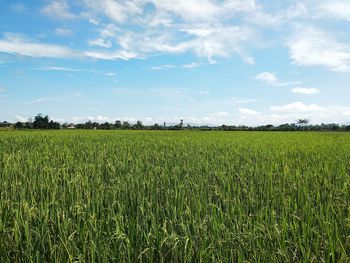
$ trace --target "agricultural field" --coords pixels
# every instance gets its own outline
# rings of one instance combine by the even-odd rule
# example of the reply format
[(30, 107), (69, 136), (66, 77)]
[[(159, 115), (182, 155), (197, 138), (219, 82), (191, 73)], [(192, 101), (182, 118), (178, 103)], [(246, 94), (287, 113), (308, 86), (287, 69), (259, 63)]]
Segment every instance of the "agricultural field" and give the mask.
[(0, 135), (0, 262), (229, 262), (350, 262), (350, 133), (237, 132), (143, 131), (2, 131)]

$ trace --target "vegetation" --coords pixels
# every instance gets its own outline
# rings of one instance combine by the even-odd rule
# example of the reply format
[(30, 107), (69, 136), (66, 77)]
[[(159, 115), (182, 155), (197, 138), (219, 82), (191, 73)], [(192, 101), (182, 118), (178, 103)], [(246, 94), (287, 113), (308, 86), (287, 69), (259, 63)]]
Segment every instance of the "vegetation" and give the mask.
[(56, 122), (52, 120), (50, 122), (48, 115), (44, 116), (41, 114), (39, 114), (33, 118), (35, 119), (33, 121), (30, 117), (29, 120), (26, 122), (17, 122), (12, 126), (17, 129), (60, 129), (61, 127), (60, 123)]
[(5, 127), (12, 127), (19, 130), (28, 129), (82, 129), (87, 130), (91, 129), (110, 130), (208, 130), (215, 131), (213, 130), (228, 131), (350, 131), (350, 125), (340, 125), (335, 123), (316, 125), (309, 125), (309, 119), (300, 119), (296, 121), (296, 124), (292, 123), (292, 124), (287, 123), (276, 126), (269, 124), (255, 127), (227, 125), (215, 126), (202, 126), (190, 125), (184, 126), (183, 120), (181, 119), (179, 124), (171, 125), (166, 125), (165, 122), (162, 126), (158, 124), (150, 125), (143, 125), (141, 121), (137, 121), (134, 125), (126, 121), (123, 122), (118, 120), (113, 123), (106, 122), (102, 123), (88, 121), (84, 123), (73, 124), (73, 123), (68, 124), (68, 123), (61, 124), (52, 120), (51, 121), (47, 115), (38, 114), (33, 121), (30, 117), (27, 122), (19, 122), (12, 124), (6, 121), (0, 123), (0, 128)]
[(0, 262), (223, 262), (350, 262), (350, 135), (346, 133), (330, 133), (228, 132), (114, 131), (17, 131), (0, 133)]

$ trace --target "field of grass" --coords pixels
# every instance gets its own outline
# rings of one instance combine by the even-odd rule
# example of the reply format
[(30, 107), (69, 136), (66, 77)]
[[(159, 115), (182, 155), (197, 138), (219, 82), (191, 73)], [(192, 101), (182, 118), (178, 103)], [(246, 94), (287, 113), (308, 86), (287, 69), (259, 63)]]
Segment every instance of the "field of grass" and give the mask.
[(350, 262), (350, 134), (340, 133), (216, 132), (78, 131), (31, 131), (19, 132), (0, 132), (0, 262), (248, 262)]

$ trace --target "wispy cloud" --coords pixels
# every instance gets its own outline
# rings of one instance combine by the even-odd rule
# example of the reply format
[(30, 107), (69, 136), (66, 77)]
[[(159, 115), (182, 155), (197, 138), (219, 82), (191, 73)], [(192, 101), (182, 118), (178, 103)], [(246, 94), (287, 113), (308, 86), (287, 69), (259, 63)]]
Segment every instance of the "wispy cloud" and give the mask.
[(203, 64), (197, 63), (196, 63), (192, 62), (194, 63), (185, 64), (180, 67), (184, 68), (189, 69), (197, 68), (203, 66)]
[(15, 54), (32, 57), (40, 57), (63, 58), (73, 58), (79, 56), (75, 51), (69, 48), (53, 44), (49, 44), (37, 43), (27, 39), (20, 35), (16, 34), (6, 33), (5, 38), (0, 40), (0, 52), (11, 54)]
[(122, 50), (118, 50), (116, 51), (107, 52), (93, 51), (88, 51), (83, 53), (84, 56), (90, 58), (104, 60), (126, 60), (142, 58), (142, 56), (132, 51)]
[(56, 27), (55, 32), (58, 36), (68, 37), (72, 37), (74, 34), (74, 33), (71, 29), (65, 28), (57, 28)]
[(108, 72), (104, 74), (107, 75), (105, 76), (112, 77), (118, 75), (114, 72)]
[(299, 26), (294, 34), (287, 43), (289, 50), (291, 59), (298, 65), (303, 66), (324, 66), (329, 68), (334, 71), (350, 72), (350, 45), (340, 43), (335, 38), (335, 37), (325, 31), (311, 27)]
[(93, 69), (79, 68), (75, 68), (56, 66), (44, 66), (42, 67), (37, 68), (33, 68), (34, 70), (45, 71), (51, 71), (66, 72), (70, 72), (74, 73), (75, 72), (80, 73), (78, 72), (86, 73), (84, 72), (98, 74), (102, 74), (108, 77), (112, 77), (118, 75), (114, 72), (107, 72), (100, 70)]
[(52, 0), (46, 5), (41, 9), (41, 12), (47, 16), (51, 18), (57, 19), (70, 20), (76, 18), (76, 16), (73, 12), (72, 13), (68, 4), (65, 0)]
[(132, 59), (141, 58), (139, 55), (130, 51), (122, 50), (113, 51), (109, 52), (89, 51), (84, 51), (74, 50), (68, 47), (53, 44), (39, 43), (26, 38), (21, 35), (9, 33), (6, 33), (4, 39), (0, 39), (0, 52), (25, 56), (41, 58), (43, 57), (50, 58), (88, 58), (104, 60), (127, 60)]
[(165, 64), (167, 65), (154, 66), (150, 68), (153, 70), (161, 70), (172, 69), (177, 68), (179, 67), (175, 65)]
[[(75, 72), (79, 72), (86, 71), (85, 69), (71, 68), (65, 67), (49, 66), (44, 66), (46, 67), (36, 68), (35, 69), (35, 70), (48, 71), (60, 71)], [(89, 69), (88, 71), (90, 71)]]
[(112, 45), (111, 41), (100, 38), (96, 38), (98, 39), (89, 40), (88, 43), (91, 46), (97, 46), (107, 48), (111, 48), (112, 46)]
[(85, 2), (90, 10), (94, 10), (94, 12), (98, 12), (103, 14), (113, 21), (119, 23), (126, 22), (127, 20), (135, 15), (142, 13), (142, 1), (123, 1), (103, 0), (90, 0)]
[(191, 63), (179, 65), (165, 64), (166, 65), (154, 66), (149, 69), (155, 70), (159, 70), (176, 69), (192, 69), (205, 66), (206, 65), (208, 65), (208, 63), (201, 63), (193, 62)]
[(280, 106), (274, 106), (270, 107), (271, 112), (272, 111), (279, 112), (288, 112), (292, 113), (303, 112), (317, 112), (326, 110), (324, 108), (319, 106), (316, 104), (305, 104), (301, 102), (295, 102), (293, 103), (292, 103)]
[(21, 3), (18, 3), (10, 5), (11, 10), (15, 11), (14, 12), (22, 14), (27, 12), (27, 7), (23, 4)]
[(26, 105), (35, 104), (47, 102), (51, 100), (51, 98), (45, 97), (46, 98), (41, 98), (28, 101), (20, 103), (23, 105)]

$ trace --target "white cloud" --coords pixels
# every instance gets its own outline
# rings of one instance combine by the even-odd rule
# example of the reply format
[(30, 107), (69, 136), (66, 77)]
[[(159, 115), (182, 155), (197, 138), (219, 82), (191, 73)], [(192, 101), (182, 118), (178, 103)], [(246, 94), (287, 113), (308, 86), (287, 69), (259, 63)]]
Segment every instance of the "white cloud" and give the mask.
[(316, 94), (320, 92), (318, 89), (312, 87), (308, 88), (302, 87), (297, 87), (290, 90), (294, 93), (301, 94), (311, 95), (312, 94)]
[(259, 9), (254, 0), (225, 0), (221, 1), (205, 0), (178, 0), (174, 1), (160, 0), (151, 0), (154, 4), (159, 12), (163, 12), (171, 14), (180, 18), (188, 23), (192, 22), (215, 22), (223, 18), (228, 19), (233, 17), (239, 14), (248, 14)]
[(88, 21), (92, 24), (96, 26), (98, 26), (100, 23), (99, 19), (95, 18), (89, 18), (89, 20)]
[(319, 1), (318, 7), (317, 8), (319, 12), (320, 10), (322, 14), (325, 14), (331, 17), (337, 18), (340, 19), (350, 19), (350, 2), (347, 0), (329, 0), (325, 1)]
[(125, 50), (118, 50), (109, 52), (89, 51), (81, 51), (70, 49), (72, 48), (57, 45), (42, 43), (33, 42), (32, 40), (24, 38), (23, 36), (9, 33), (6, 33), (4, 39), (0, 39), (0, 52), (2, 52), (10, 54), (14, 54), (32, 57), (62, 58), (89, 58), (105, 60), (126, 60), (138, 58), (142, 58), (143, 57), (131, 51)]
[(217, 62), (213, 59), (216, 57), (229, 57), (233, 54), (238, 54), (242, 59), (242, 60), (248, 64), (254, 64), (254, 58), (250, 56), (244, 47), (244, 43), (246, 46), (250, 40), (254, 39), (256, 33), (253, 28), (247, 27), (225, 26), (227, 27), (221, 27), (213, 28), (213, 33), (208, 35), (209, 36), (195, 38), (194, 40), (188, 43), (188, 48), (193, 50), (198, 56), (207, 58), (212, 63)]
[(238, 109), (240, 113), (240, 114), (244, 115), (248, 115), (253, 116), (259, 115), (259, 112), (256, 111), (251, 109), (245, 108), (240, 108)]
[(108, 72), (104, 74), (107, 76), (112, 77), (118, 75), (116, 73), (112, 72)]
[[(66, 53), (75, 53), (75, 57), (89, 57), (97, 59), (126, 59), (143, 58), (149, 55), (162, 54), (175, 54), (193, 52), (198, 56), (206, 58), (212, 63), (216, 62), (215, 58), (229, 57), (235, 54), (240, 56), (243, 61), (249, 64), (254, 64), (254, 59), (245, 48), (252, 43), (256, 35), (254, 28), (249, 26), (233, 26), (225, 22), (239, 14), (248, 14), (259, 9), (254, 0), (225, 0), (220, 2), (213, 0), (179, 0), (173, 1), (159, 0), (83, 0), (86, 12), (74, 14), (69, 5), (67, 0), (51, 0), (41, 9), (42, 13), (51, 17), (68, 20), (76, 18), (86, 18), (92, 24), (99, 27), (99, 36), (88, 41), (89, 45), (110, 48), (115, 40), (122, 50), (116, 50), (106, 53), (93, 50), (76, 52), (64, 47)], [(20, 52), (10, 52), (39, 57), (56, 57), (49, 53), (50, 48), (44, 47), (60, 47), (56, 45), (42, 46), (37, 43), (36, 49), (41, 49), (39, 54), (29, 54), (21, 49), (15, 48)], [(63, 36), (70, 36), (74, 33), (68, 29), (56, 28), (56, 34)], [(141, 30), (118, 28), (114, 23), (120, 24), (127, 23), (134, 25)], [(112, 23), (105, 24), (98, 18), (101, 14), (110, 19)], [(194, 68), (201, 65), (196, 63), (181, 66), (185, 68)], [(161, 30), (166, 26), (167, 30)], [(149, 8), (151, 4), (154, 8)], [(64, 55), (59, 57), (68, 57)]]
[[(128, 23), (141, 30), (118, 28), (113, 24), (101, 25), (98, 43), (105, 45), (106, 41), (116, 40), (122, 49), (145, 56), (152, 54), (175, 54), (193, 52), (198, 56), (206, 58), (213, 64), (218, 57), (229, 57), (235, 54), (239, 55), (243, 61), (249, 64), (254, 64), (254, 59), (245, 48), (255, 42), (254, 39), (256, 35), (254, 28), (249, 26), (234, 26), (230, 23), (225, 23), (226, 19), (229, 19), (238, 13), (248, 13), (257, 8), (254, 0), (245, 1), (241, 0), (226, 0), (219, 2), (212, 0), (178, 0), (174, 1), (160, 0), (133, 0), (129, 1), (103, 0), (85, 0), (86, 5), (92, 14), (102, 14), (118, 24)], [(153, 4), (154, 9), (146, 8)]]
[(0, 93), (5, 91), (5, 88), (1, 86), (0, 87)]
[(103, 26), (99, 29), (99, 33), (102, 39), (111, 37), (116, 38), (118, 33), (120, 30), (116, 25), (112, 24), (108, 24)]
[(131, 51), (121, 50), (116, 50), (118, 51), (104, 52), (92, 51), (88, 51), (84, 53), (84, 56), (87, 57), (95, 59), (110, 60), (119, 60), (117, 59), (123, 60), (127, 60), (139, 58), (143, 58), (139, 55)]
[(291, 113), (304, 112), (317, 112), (326, 110), (324, 108), (319, 106), (316, 104), (310, 104), (308, 105), (301, 102), (295, 102), (293, 103), (288, 104), (281, 106), (274, 106), (270, 107), (271, 112), (272, 111), (279, 112), (287, 112)]
[(165, 64), (167, 65), (154, 66), (150, 68), (153, 70), (161, 70), (170, 69), (177, 68), (177, 66), (175, 65)]
[(69, 6), (65, 0), (52, 0), (45, 6), (41, 9), (41, 12), (51, 18), (59, 19), (68, 20), (76, 18), (76, 15), (72, 13)]
[(184, 32), (190, 35), (196, 36), (199, 37), (206, 37), (214, 33), (214, 30), (211, 28), (190, 28), (188, 29), (179, 29), (180, 32)]
[(111, 120), (111, 118), (107, 116), (97, 115), (99, 116), (93, 116), (81, 117), (75, 116), (71, 118), (71, 122), (72, 121), (76, 123), (79, 123), (88, 121), (97, 122), (110, 122)]
[(212, 19), (219, 14), (220, 10), (218, 6), (208, 0), (180, 0), (174, 1), (158, 0), (154, 0), (153, 2), (158, 10), (160, 10), (171, 13), (181, 16), (185, 20), (198, 20), (205, 21), (209, 19)]
[(69, 37), (73, 36), (74, 34), (72, 30), (65, 28), (56, 28), (55, 31), (56, 34), (60, 36)]
[(144, 119), (146, 123), (150, 123), (153, 122), (153, 118), (151, 117), (147, 117)]
[(300, 84), (300, 82), (283, 82), (279, 80), (276, 73), (272, 72), (263, 72), (255, 76), (255, 79), (259, 80), (269, 85), (274, 86), (286, 86), (296, 84)]
[(155, 123), (161, 124), (165, 121), (167, 125), (174, 125), (180, 123), (180, 119), (184, 119), (184, 124), (199, 125), (220, 125), (224, 124), (231, 125), (250, 125), (254, 126), (271, 124), (278, 125), (285, 123), (294, 123), (299, 119), (309, 119), (313, 124), (330, 123), (349, 123), (350, 107), (346, 106), (346, 107), (331, 105), (324, 107), (324, 111), (304, 112), (286, 112), (270, 113), (258, 112), (251, 109), (241, 108), (236, 115), (223, 113), (218, 114), (216, 113), (205, 116), (193, 116), (189, 115), (177, 116), (152, 116), (116, 117), (101, 115), (82, 117), (74, 117), (69, 119), (68, 122), (72, 122), (81, 123), (89, 120), (99, 122), (113, 122), (116, 120), (127, 121), (131, 123), (136, 123), (137, 120), (141, 120), (144, 124), (151, 125)]
[(295, 33), (287, 43), (289, 50), (291, 59), (297, 64), (301, 66), (325, 66), (335, 71), (350, 71), (350, 45), (342, 44), (335, 39), (330, 33), (311, 27), (302, 27), (300, 26)]
[(198, 63), (192, 62), (194, 63), (190, 63), (181, 65), (175, 65), (167, 64), (158, 66), (154, 66), (149, 69), (155, 70), (159, 70), (174, 69), (191, 69), (200, 67), (206, 65), (204, 64)]
[(104, 122), (108, 122), (112, 119), (108, 118), (110, 117), (104, 116), (98, 115), (100, 116), (89, 116), (88, 119), (92, 121)]
[(276, 74), (277, 73), (267, 72), (263, 72), (255, 76), (255, 79), (259, 80), (266, 83), (270, 85), (277, 86), (278, 86), (280, 82), (277, 77)]
[(16, 54), (25, 56), (36, 57), (45, 57), (58, 58), (62, 57), (64, 58), (73, 57), (77, 57), (77, 53), (69, 48), (57, 45), (37, 43), (27, 39), (22, 36), (14, 34), (6, 33), (5, 38), (0, 40), (0, 52), (12, 54)]
[(130, 122), (131, 123), (136, 123), (137, 120), (141, 120), (141, 121), (145, 120), (149, 120), (150, 117), (143, 118), (125, 117), (114, 117), (102, 115), (98, 115), (94, 116), (75, 116), (69, 119), (73, 122), (76, 123), (81, 123), (89, 121), (94, 122), (102, 123), (106, 122), (110, 122), (111, 123), (117, 120)]
[(29, 119), (27, 118), (26, 118), (20, 115), (16, 115), (15, 118), (16, 120), (21, 122), (25, 122)]
[(229, 57), (233, 54), (238, 54), (246, 63), (253, 64), (254, 60), (244, 48), (248, 43), (248, 42), (254, 38), (255, 32), (253, 28), (247, 27), (228, 26), (226, 27), (221, 26), (213, 28), (213, 33), (204, 37), (192, 36), (190, 35), (183, 39), (177, 37), (177, 31), (161, 30), (147, 30), (143, 33), (138, 33), (127, 31), (117, 37), (118, 44), (124, 49), (146, 55), (151, 54), (181, 54), (191, 52), (200, 57), (207, 58), (210, 63), (215, 63), (215, 57)]
[(193, 68), (197, 68), (201, 66), (202, 66), (202, 64), (193, 62), (194, 63), (185, 64), (180, 67), (184, 68), (191, 69)]
[(145, 7), (151, 3), (155, 9), (150, 15), (158, 22), (153, 21), (152, 25), (164, 25), (169, 26), (172, 22), (168, 20), (173, 20), (177, 18), (187, 23), (202, 22), (208, 23), (217, 21), (223, 18), (231, 18), (237, 14), (242, 13), (250, 13), (259, 9), (254, 0), (224, 0), (219, 2), (214, 0), (178, 0), (174, 1), (162, 0), (108, 0), (85, 0), (86, 5), (90, 10), (104, 14), (113, 21), (120, 23), (135, 19), (135, 20), (140, 21), (133, 16), (142, 15), (147, 15), (146, 12)]
[(129, 17), (137, 14), (141, 14), (143, 10), (142, 9), (139, 1), (119, 0), (121, 1), (109, 0), (85, 0), (85, 2), (89, 8), (95, 12), (100, 12), (104, 14), (113, 21), (120, 23), (127, 21)]
[(89, 39), (88, 44), (91, 46), (98, 46), (106, 48), (111, 48), (112, 46), (112, 45), (111, 41), (100, 38), (96, 38), (98, 39), (90, 40)]

